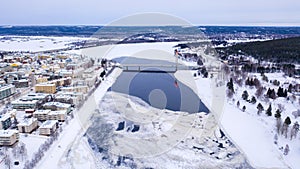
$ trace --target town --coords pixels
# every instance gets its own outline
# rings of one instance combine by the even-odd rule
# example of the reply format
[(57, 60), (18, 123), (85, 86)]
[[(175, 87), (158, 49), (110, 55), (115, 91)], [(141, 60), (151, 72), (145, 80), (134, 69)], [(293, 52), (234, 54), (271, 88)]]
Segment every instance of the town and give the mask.
[(88, 96), (92, 94), (95, 89), (105, 77), (106, 73), (112, 69), (111, 63), (106, 60), (94, 60), (81, 55), (71, 54), (60, 54), (56, 53), (46, 54), (27, 54), (18, 53), (9, 55), (2, 55), (1, 60), (0, 100), (1, 109), (0, 116), (0, 143), (1, 149), (0, 154), (1, 162), (7, 166), (15, 165), (16, 166), (21, 165), (25, 168), (29, 168), (40, 159), (44, 153), (74, 117), (74, 112), (81, 108)]

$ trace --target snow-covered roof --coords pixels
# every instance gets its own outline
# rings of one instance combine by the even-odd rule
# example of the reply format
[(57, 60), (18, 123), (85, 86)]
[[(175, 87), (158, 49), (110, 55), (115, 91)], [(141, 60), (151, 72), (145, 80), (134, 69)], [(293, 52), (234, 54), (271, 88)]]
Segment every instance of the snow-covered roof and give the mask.
[(11, 118), (11, 114), (9, 113), (7, 113), (3, 115), (0, 115), (0, 121), (4, 121), (8, 119), (9, 118)]
[(18, 133), (18, 131), (16, 130), (0, 130), (0, 137), (11, 137), (13, 135)]
[(23, 119), (17, 126), (28, 126), (35, 122), (36, 121), (38, 120), (35, 118), (25, 118), (27, 119)]
[(47, 114), (51, 112), (51, 110), (37, 110), (32, 114)]
[(55, 124), (59, 121), (55, 120), (48, 120), (44, 122), (40, 127), (41, 128), (51, 128), (55, 125), (57, 125)]
[(52, 111), (47, 115), (64, 115), (68, 112), (65, 110), (62, 110), (58, 111)]
[(64, 108), (68, 108), (72, 106), (69, 104), (57, 102), (48, 102), (43, 105), (45, 106), (54, 106)]

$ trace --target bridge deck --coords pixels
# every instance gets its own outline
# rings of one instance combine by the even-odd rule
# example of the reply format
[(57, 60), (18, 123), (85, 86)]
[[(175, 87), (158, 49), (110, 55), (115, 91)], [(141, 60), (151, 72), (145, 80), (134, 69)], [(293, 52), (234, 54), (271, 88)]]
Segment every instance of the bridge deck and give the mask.
[(122, 71), (133, 72), (141, 72), (139, 71), (148, 72), (173, 72), (173, 73), (177, 71), (178, 70), (196, 70), (202, 68), (202, 66), (190, 66), (180, 65), (176, 66), (175, 64), (173, 65), (169, 65), (161, 64), (163, 65), (153, 64), (122, 64), (120, 67), (124, 70)]

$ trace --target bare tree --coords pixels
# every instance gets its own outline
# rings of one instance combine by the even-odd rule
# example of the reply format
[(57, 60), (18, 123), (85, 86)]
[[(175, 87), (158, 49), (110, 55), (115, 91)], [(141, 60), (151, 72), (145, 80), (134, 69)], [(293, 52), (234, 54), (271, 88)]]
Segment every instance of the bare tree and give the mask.
[(19, 152), (22, 158), (22, 160), (26, 159), (27, 157), (27, 152), (26, 145), (22, 142), (18, 143), (20, 144), (20, 147)]
[(10, 156), (6, 154), (4, 158), (4, 162), (7, 168), (10, 169), (11, 167), (11, 161)]
[(281, 112), (285, 111), (285, 106), (282, 104), (278, 104), (278, 108)]
[(264, 90), (262, 86), (258, 87), (255, 93), (255, 94), (257, 98), (261, 97), (262, 93), (263, 95)]
[(280, 130), (282, 125), (281, 115), (281, 111), (278, 109), (277, 109), (275, 114), (276, 122), (276, 129), (278, 134), (280, 134)]
[(276, 133), (274, 136), (274, 144), (277, 144), (278, 142), (278, 135)]
[(290, 135), (290, 137), (291, 141), (293, 137), (296, 138), (297, 136), (297, 134), (299, 130), (299, 126), (298, 122), (295, 122), (291, 130)]
[(288, 144), (286, 144), (284, 151), (284, 155), (288, 155), (288, 154), (290, 150)]

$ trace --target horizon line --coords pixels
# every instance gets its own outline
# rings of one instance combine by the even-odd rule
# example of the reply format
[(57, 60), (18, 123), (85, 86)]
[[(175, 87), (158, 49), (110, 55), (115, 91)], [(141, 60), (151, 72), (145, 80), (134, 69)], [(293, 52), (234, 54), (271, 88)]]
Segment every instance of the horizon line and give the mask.
[[(226, 27), (300, 27), (300, 24), (295, 24), (285, 23), (279, 24), (269, 23), (263, 24), (259, 23), (256, 23), (252, 24), (193, 24), (189, 25), (192, 27), (194, 26), (198, 27), (202, 26), (206, 27), (207, 26)], [(131, 25), (116, 25), (102, 24), (0, 24), (0, 27), (4, 27), (23, 26), (99, 26), (103, 27), (108, 26), (123, 26), (127, 27)], [(181, 25), (156, 25), (159, 26), (183, 26)], [(133, 26), (140, 26), (138, 25), (132, 25)], [(146, 25), (139, 25), (142, 26), (148, 26)], [(155, 25), (148, 25), (151, 26), (157, 26)], [(186, 26), (188, 26), (187, 24)]]

